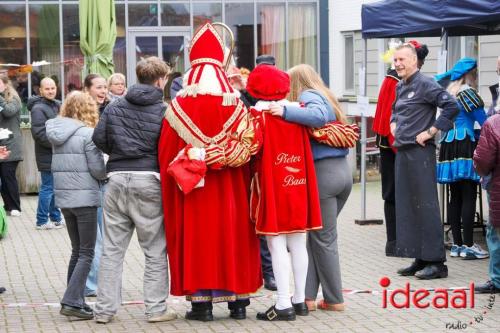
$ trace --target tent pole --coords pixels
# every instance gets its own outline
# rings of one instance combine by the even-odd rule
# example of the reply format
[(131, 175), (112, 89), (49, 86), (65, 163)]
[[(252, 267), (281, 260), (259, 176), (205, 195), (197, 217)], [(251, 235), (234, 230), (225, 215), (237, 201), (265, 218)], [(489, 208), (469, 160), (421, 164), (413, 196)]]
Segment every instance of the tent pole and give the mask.
[(360, 225), (377, 224), (382, 224), (384, 220), (376, 219), (367, 219), (366, 216), (366, 154), (367, 132), (367, 111), (368, 106), (367, 95), (367, 39), (363, 37), (363, 64), (362, 62), (363, 85), (359, 87), (360, 89), (360, 93), (358, 97), (358, 105), (360, 99), (366, 99), (366, 104), (364, 108), (361, 108), (361, 137), (360, 141), (361, 147), (360, 171), (361, 191), (361, 218), (355, 220), (355, 223)]
[[(367, 125), (366, 116), (364, 112), (361, 115), (361, 164), (360, 168), (361, 176), (361, 219), (364, 220), (366, 219), (366, 137)], [(364, 86), (361, 93), (362, 96), (367, 96), (367, 81), (366, 83), (367, 75), (367, 40), (365, 37), (363, 40), (363, 64), (362, 66), (364, 74)]]

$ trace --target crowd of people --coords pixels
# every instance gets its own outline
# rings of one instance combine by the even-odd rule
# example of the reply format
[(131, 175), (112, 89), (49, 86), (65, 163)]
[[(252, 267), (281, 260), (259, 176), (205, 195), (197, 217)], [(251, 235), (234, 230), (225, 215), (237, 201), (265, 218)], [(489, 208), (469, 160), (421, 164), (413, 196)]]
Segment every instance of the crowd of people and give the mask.
[[(137, 83), (127, 88), (125, 75), (117, 73), (107, 79), (91, 73), (83, 81), (83, 91), (71, 91), (62, 103), (57, 100), (57, 84), (50, 78), (41, 79), (39, 94), (29, 100), (37, 166), (41, 176), (35, 229), (48, 231), (66, 226), (72, 247), (65, 292), (61, 300), (61, 315), (111, 323), (121, 304), (122, 274), (125, 254), (134, 231), (145, 257), (144, 292), (145, 316), (150, 323), (175, 320), (178, 314), (167, 308), (167, 295), (184, 296), (192, 305), (185, 315), (186, 320), (213, 321), (213, 303), (227, 302), (230, 319), (243, 320), (252, 295), (263, 285), (277, 294), (276, 303), (256, 315), (259, 321), (290, 321), (316, 310), (344, 311), (338, 245), (337, 218), (352, 191), (352, 175), (346, 160), (354, 131), (347, 122), (337, 99), (310, 65), (298, 65), (285, 72), (276, 67), (272, 56), (258, 56), (255, 68), (244, 78), (236, 67), (226, 67), (226, 50), (216, 30), (209, 22), (197, 30), (189, 49), (190, 70), (179, 76), (162, 60), (153, 56), (139, 61), (136, 69)], [(463, 58), (448, 72), (431, 79), (420, 72), (428, 51), (426, 46), (414, 41), (396, 46), (393, 65), (382, 85), (374, 125), (381, 154), (382, 187), (387, 230), (386, 255), (413, 258), (414, 262), (397, 273), (422, 279), (446, 278), (448, 273), (436, 183), (449, 184), (448, 216), (454, 240), (450, 256), (471, 259), (490, 257), (490, 281), (475, 288), (480, 292), (500, 291), (499, 204), (500, 114), (488, 118), (476, 89), (476, 61)], [(0, 125), (15, 133), (0, 151), (0, 174), (5, 211), (14, 217), (22, 214), (15, 171), (22, 154), (18, 137), (20, 100), (6, 78), (0, 76)], [(477, 188), (481, 176), (489, 194), (490, 218), (487, 237), (489, 254), (473, 241), (472, 226)], [(439, 158), (436, 162), (436, 133), (441, 132)], [(94, 309), (86, 303), (86, 297), (97, 297)], [(290, 298), (290, 272), (293, 276), (294, 290)], [(480, 137), (473, 124), (482, 126)], [(320, 286), (323, 298), (317, 299)]]

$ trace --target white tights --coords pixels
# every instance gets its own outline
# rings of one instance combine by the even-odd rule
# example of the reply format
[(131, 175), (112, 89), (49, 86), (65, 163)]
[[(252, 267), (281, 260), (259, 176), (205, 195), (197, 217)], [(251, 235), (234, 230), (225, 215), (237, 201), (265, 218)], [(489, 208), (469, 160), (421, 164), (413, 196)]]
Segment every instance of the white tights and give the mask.
[[(285, 234), (274, 236), (266, 236), (267, 243), (271, 254), (273, 271), (277, 286), (277, 299), (276, 308), (280, 310), (288, 308), (292, 306), (291, 301), (296, 304), (304, 302), (305, 298), (305, 289), (308, 266), (308, 255), (306, 245), (306, 233), (297, 233), (293, 234)], [(294, 284), (295, 288), (293, 296), (293, 300), (290, 299), (289, 292), (290, 261), (288, 256), (287, 247), (291, 255), (292, 267), (294, 279)]]

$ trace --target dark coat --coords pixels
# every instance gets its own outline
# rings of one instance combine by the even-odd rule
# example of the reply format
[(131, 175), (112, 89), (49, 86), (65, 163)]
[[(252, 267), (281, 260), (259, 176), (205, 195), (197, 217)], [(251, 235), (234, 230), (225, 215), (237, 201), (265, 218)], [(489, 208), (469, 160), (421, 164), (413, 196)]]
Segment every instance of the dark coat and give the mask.
[(13, 133), (8, 139), (0, 140), (0, 145), (5, 146), (10, 152), (9, 157), (1, 162), (6, 162), (19, 161), (23, 160), (22, 143), (22, 139), (20, 127), (21, 120), (20, 118), (21, 104), (20, 100), (13, 98), (9, 103), (4, 99), (3, 94), (0, 93), (0, 128), (8, 129)]
[(483, 125), (479, 141), (473, 157), (476, 170), (479, 175), (484, 176), (491, 174), (492, 178), (489, 184), (490, 204), (490, 223), (496, 228), (500, 228), (500, 114), (496, 114), (489, 118)]
[(158, 157), (158, 151), (157, 146), (166, 105), (163, 101), (163, 93), (161, 89), (149, 85), (137, 84), (130, 87), (125, 97), (111, 102), (105, 109), (95, 130), (92, 138), (97, 147), (110, 156), (107, 165), (107, 172), (120, 171), (148, 171), (159, 172)]
[(28, 100), (27, 106), (31, 113), (31, 131), (35, 144), (35, 153), (37, 166), (39, 171), (51, 172), (52, 151), (52, 147), (46, 135), (46, 121), (54, 118), (58, 115), (61, 103), (57, 100), (49, 100), (40, 96), (34, 96)]

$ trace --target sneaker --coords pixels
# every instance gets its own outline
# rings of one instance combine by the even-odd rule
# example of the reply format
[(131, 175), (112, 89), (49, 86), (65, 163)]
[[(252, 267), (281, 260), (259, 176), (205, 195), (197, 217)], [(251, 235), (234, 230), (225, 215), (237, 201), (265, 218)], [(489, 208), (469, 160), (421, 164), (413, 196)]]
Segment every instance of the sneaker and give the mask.
[(11, 210), (9, 215), (15, 217), (19, 217), (21, 216), (21, 212), (18, 210)]
[(462, 257), (469, 260), (478, 259), (484, 259), (489, 257), (489, 253), (481, 248), (478, 244), (474, 244), (473, 246), (467, 248), (463, 251), (464, 255), (460, 257)]
[(113, 316), (101, 315), (95, 315), (95, 319), (96, 323), (101, 324), (106, 324), (110, 323), (113, 319)]
[(478, 285), (476, 283), (475, 288), (475, 293), (482, 294), (486, 293), (493, 294), (500, 293), (500, 288), (497, 288), (491, 280), (490, 280), (486, 282), (486, 283)]
[(38, 230), (49, 230), (54, 229), (54, 224), (52, 222), (48, 222), (46, 223), (41, 225), (37, 225), (36, 228)]
[(464, 245), (460, 246), (453, 244), (450, 250), (450, 256), (453, 257), (459, 257), (464, 250), (465, 249)]
[(65, 224), (65, 223), (64, 219), (59, 220), (61, 221), (52, 222), (53, 226), (53, 229), (59, 229), (64, 228)]
[(166, 311), (166, 312), (159, 314), (152, 315), (147, 318), (148, 322), (153, 323), (160, 322), (169, 321), (173, 320), (177, 318), (177, 314), (175, 312), (171, 311)]

